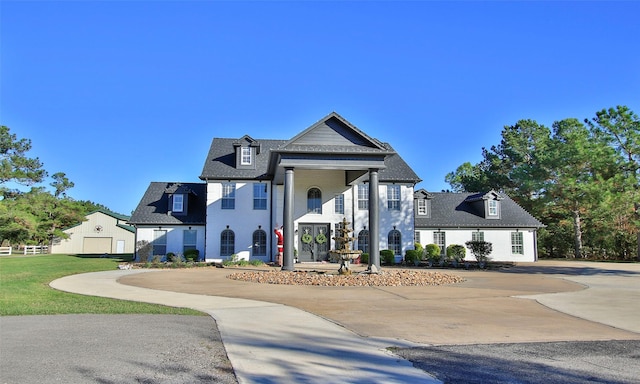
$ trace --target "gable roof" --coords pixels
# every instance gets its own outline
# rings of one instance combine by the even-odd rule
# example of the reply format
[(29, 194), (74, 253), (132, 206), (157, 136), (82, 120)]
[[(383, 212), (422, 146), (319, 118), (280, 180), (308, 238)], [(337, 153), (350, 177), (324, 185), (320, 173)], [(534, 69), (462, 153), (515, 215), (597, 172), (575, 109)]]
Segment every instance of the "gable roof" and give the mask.
[[(254, 180), (275, 179), (278, 168), (283, 161), (310, 168), (327, 169), (321, 167), (336, 167), (332, 169), (359, 170), (368, 170), (368, 167), (379, 168), (379, 181), (384, 182), (403, 182), (416, 183), (422, 180), (417, 175), (389, 144), (381, 142), (369, 136), (336, 113), (332, 112), (289, 140), (254, 139), (246, 135), (239, 139), (214, 138), (200, 176), (202, 180), (218, 179), (239, 180)], [(235, 145), (244, 140), (260, 148), (256, 155), (255, 169), (242, 169), (236, 166)]]
[(86, 214), (85, 216), (86, 220), (82, 222), (75, 224), (63, 229), (65, 231), (82, 225), (87, 220), (89, 216), (96, 214), (101, 214), (112, 217), (119, 221), (123, 221), (124, 223), (118, 222), (115, 226), (133, 233), (135, 232), (135, 229), (131, 226), (125, 224), (129, 219), (131, 217), (121, 214), (117, 213), (104, 209), (97, 209)]
[[(206, 183), (156, 182), (151, 182), (143, 197), (129, 220), (129, 224), (172, 225), (177, 225), (181, 224), (190, 225), (205, 225), (206, 221)], [(190, 195), (186, 215), (176, 216), (169, 214), (169, 196), (175, 193), (181, 193)]]
[[(430, 217), (415, 215), (415, 229), (424, 228), (540, 228), (544, 225), (504, 193), (500, 193), (493, 191), (486, 193), (452, 193), (446, 192), (430, 193), (421, 189), (414, 193), (414, 198), (425, 198), (431, 201)], [(500, 201), (500, 206), (501, 213), (500, 218), (487, 219), (483, 216), (479, 215), (472, 205), (474, 202), (490, 196)]]

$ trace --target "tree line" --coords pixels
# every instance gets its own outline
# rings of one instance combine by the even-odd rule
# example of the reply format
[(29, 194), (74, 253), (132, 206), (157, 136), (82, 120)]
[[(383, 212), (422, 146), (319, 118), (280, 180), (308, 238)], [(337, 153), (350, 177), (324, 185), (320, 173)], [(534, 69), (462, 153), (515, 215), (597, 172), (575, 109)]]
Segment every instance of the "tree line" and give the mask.
[(454, 191), (478, 192), (492, 189), (504, 192), (547, 226), (539, 231), (538, 247), (541, 257), (589, 258), (631, 260), (640, 257), (640, 118), (625, 105), (596, 112), (594, 117), (582, 120), (570, 118), (554, 122), (550, 128), (531, 120), (520, 120), (502, 130), (500, 144), (482, 149), (482, 160), (476, 164), (465, 162), (454, 171), (446, 175), (445, 179)]
[[(67, 195), (67, 191), (74, 187), (74, 183), (69, 180), (64, 172), (57, 172), (50, 176), (52, 192), (42, 185), (49, 178), (49, 174), (44, 168), (44, 164), (36, 157), (29, 157), (28, 153), (32, 147), (31, 139), (19, 138), (5, 126), (0, 126), (0, 245), (50, 245), (54, 238), (67, 238), (64, 229), (84, 221), (86, 214), (99, 209), (110, 211), (105, 206), (88, 201), (77, 201)], [(22, 191), (19, 186), (31, 187), (29, 191)]]

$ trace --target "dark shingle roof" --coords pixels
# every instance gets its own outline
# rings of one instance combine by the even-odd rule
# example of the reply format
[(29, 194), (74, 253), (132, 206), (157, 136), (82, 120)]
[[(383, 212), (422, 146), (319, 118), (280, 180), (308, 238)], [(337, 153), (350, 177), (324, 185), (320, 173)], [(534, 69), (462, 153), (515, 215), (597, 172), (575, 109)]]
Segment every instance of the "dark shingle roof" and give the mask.
[[(274, 164), (268, 164), (276, 159), (273, 153), (300, 155), (302, 159), (307, 155), (315, 159), (321, 159), (317, 155), (328, 154), (321, 157), (326, 161), (331, 155), (340, 158), (351, 155), (360, 158), (381, 159), (385, 157), (384, 163), (387, 169), (381, 169), (379, 173), (379, 180), (383, 182), (407, 182), (416, 183), (422, 180), (417, 175), (393, 149), (388, 143), (383, 143), (376, 139), (369, 136), (336, 113), (332, 112), (308, 128), (289, 140), (254, 139), (246, 135), (239, 139), (227, 138), (214, 138), (212, 142), (200, 176), (201, 180), (218, 179), (240, 180), (263, 179), (271, 179), (275, 176), (268, 172), (274, 172)], [(249, 142), (254, 146), (259, 146), (255, 169), (249, 169), (235, 166), (236, 158), (234, 144), (238, 145), (243, 140)]]
[(209, 179), (257, 179), (266, 177), (269, 159), (271, 150), (275, 149), (287, 142), (284, 140), (255, 140), (260, 146), (260, 154), (256, 155), (256, 165), (255, 169), (239, 169), (235, 167), (235, 149), (234, 145), (239, 139), (227, 138), (214, 138), (212, 142), (201, 173), (200, 178), (204, 180)]
[[(431, 198), (431, 214), (429, 218), (415, 214), (415, 228), (539, 228), (545, 226), (504, 193), (496, 193), (500, 202), (500, 219), (487, 219), (473, 208), (472, 203), (486, 194), (484, 193), (427, 193)], [(420, 190), (415, 193), (424, 191)]]
[[(163, 224), (167, 225), (174, 224), (183, 224), (204, 225), (206, 222), (206, 183), (152, 182), (149, 186), (142, 199), (133, 213), (129, 222), (131, 224)], [(173, 193), (185, 193), (189, 194), (189, 198), (187, 206), (187, 215), (175, 216), (168, 214), (169, 206), (169, 195)]]

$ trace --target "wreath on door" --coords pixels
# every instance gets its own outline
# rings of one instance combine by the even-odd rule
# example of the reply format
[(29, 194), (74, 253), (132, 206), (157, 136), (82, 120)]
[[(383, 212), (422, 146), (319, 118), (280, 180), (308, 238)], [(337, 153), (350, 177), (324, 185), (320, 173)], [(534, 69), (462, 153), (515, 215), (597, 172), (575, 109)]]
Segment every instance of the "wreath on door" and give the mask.
[(323, 233), (319, 233), (316, 237), (315, 239), (318, 244), (324, 244), (327, 240), (326, 235)]
[(309, 233), (304, 233), (301, 238), (301, 241), (305, 244), (310, 244), (312, 242), (313, 238)]

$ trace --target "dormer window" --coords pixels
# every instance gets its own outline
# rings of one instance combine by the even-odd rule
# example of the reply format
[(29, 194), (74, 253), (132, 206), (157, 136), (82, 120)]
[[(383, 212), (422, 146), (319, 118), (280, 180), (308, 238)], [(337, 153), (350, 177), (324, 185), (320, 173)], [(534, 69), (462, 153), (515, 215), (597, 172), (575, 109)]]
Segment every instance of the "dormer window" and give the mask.
[(250, 147), (241, 147), (241, 160), (240, 164), (243, 165), (251, 165), (252, 163), (252, 151)]
[(233, 143), (235, 160), (235, 165), (237, 169), (256, 169), (256, 158), (260, 153), (260, 144), (249, 136), (246, 135), (241, 138)]
[(488, 216), (490, 216), (494, 217), (498, 216), (498, 201), (496, 200), (489, 200), (488, 203)]
[(173, 197), (172, 211), (174, 212), (178, 212), (180, 213), (184, 211), (184, 195), (180, 194), (174, 194)]

